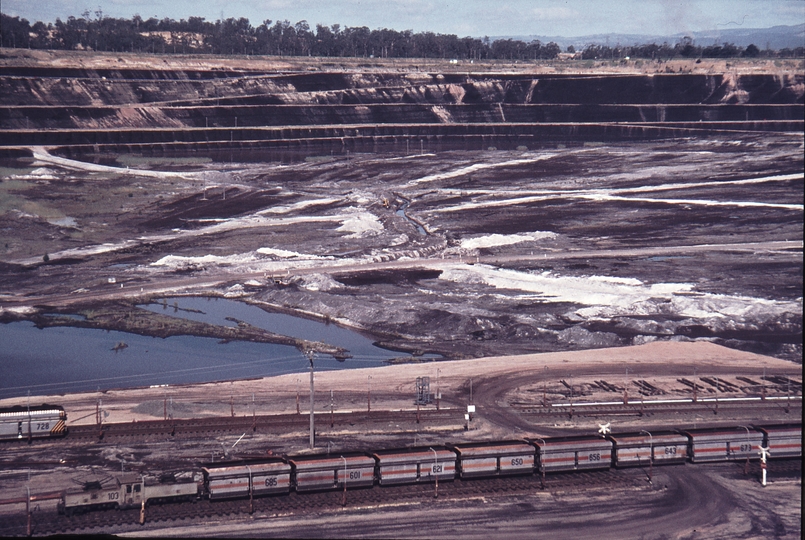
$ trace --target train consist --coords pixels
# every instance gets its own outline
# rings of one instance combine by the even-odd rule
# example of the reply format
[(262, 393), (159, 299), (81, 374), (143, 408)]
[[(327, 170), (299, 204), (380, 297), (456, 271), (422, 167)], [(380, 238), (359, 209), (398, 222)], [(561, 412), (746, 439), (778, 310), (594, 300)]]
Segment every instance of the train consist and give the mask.
[(668, 464), (758, 459), (760, 447), (767, 448), (771, 458), (793, 458), (802, 456), (802, 423), (785, 425), (649, 432), (483, 442), (470, 442), (448, 445), (320, 455), (291, 456), (215, 463), (210, 463), (179, 478), (151, 479), (131, 473), (63, 492), (57, 508), (62, 513), (69, 514), (105, 507), (128, 508), (152, 503), (206, 498), (212, 501), (235, 498), (248, 498), (274, 494), (420, 483), (511, 475), (519, 475)]
[(32, 438), (59, 437), (66, 435), (67, 431), (66, 425), (67, 415), (61, 406), (44, 404), (37, 406), (26, 407), (20, 406), (0, 409), (0, 440)]

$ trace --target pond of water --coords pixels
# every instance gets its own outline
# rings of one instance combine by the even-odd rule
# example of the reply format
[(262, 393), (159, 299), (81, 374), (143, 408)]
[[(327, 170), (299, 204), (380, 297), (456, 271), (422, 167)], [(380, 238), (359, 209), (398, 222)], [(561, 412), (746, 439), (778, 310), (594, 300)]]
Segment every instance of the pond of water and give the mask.
[[(267, 376), (307, 371), (309, 363), (294, 346), (244, 342), (219, 343), (218, 339), (187, 336), (156, 338), (121, 332), (65, 327), (38, 329), (30, 322), (0, 324), (0, 398), (56, 393), (103, 390), (114, 388), (215, 381)], [(387, 359), (405, 355), (375, 347), (371, 340), (355, 332), (336, 326), (282, 314), (268, 313), (256, 307), (230, 300), (198, 298), (167, 298), (164, 303), (140, 306), (156, 312), (222, 325), (236, 325), (225, 317), (231, 317), (277, 333), (315, 341), (321, 341), (347, 348), (354, 357), (340, 362), (328, 356), (320, 356), (315, 363), (316, 371), (379, 366)], [(126, 348), (117, 348), (119, 343), (126, 343)]]

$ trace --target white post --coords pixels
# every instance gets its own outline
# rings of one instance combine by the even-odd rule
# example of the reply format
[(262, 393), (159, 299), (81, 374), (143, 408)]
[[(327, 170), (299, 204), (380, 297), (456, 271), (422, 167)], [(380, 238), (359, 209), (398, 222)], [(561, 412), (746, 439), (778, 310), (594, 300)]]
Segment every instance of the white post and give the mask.
[(762, 482), (762, 486), (766, 487), (766, 471), (767, 467), (766, 464), (766, 460), (767, 456), (770, 456), (769, 448), (760, 446), (760, 450), (761, 460)]

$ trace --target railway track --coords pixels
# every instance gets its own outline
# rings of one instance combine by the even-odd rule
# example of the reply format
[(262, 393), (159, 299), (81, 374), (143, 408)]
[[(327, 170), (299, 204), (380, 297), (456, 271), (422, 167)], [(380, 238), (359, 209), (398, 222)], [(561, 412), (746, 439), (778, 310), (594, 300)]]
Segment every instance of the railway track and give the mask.
[[(300, 494), (294, 493), (257, 498), (216, 501), (200, 500), (151, 505), (146, 508), (145, 523), (172, 524), (178, 526), (195, 523), (201, 520), (234, 518), (256, 515), (266, 518), (274, 516), (299, 516), (351, 507), (369, 508), (389, 504), (435, 504), (435, 497), (440, 501), (458, 501), (480, 497), (489, 498), (531, 494), (541, 491), (554, 494), (567, 493), (582, 493), (598, 489), (625, 490), (652, 489), (647, 481), (647, 471), (638, 468), (548, 474), (544, 480), (537, 474), (533, 475), (445, 481), (440, 483), (437, 491), (434, 483), (366, 488), (346, 491), (331, 491)], [(34, 513), (32, 519), (32, 535), (109, 533), (141, 530), (139, 508), (122, 510), (99, 510), (69, 517), (50, 512)], [(798, 458), (770, 461), (768, 472), (770, 481), (801, 478), (802, 464)], [(692, 466), (697, 467), (713, 466), (723, 468), (728, 475), (754, 478), (760, 474), (760, 463), (752, 461), (747, 469), (742, 461), (712, 465), (668, 465), (664, 467)], [(26, 515), (0, 516), (0, 536), (21, 536), (27, 533), (27, 520)], [(661, 471), (663, 467), (657, 467), (655, 473)]]
[(801, 416), (802, 404), (801, 396), (794, 396), (789, 400), (785, 399), (761, 401), (741, 401), (715, 400), (678, 403), (666, 403), (631, 401), (626, 404), (584, 404), (586, 403), (551, 405), (545, 406), (539, 403), (515, 403), (509, 405), (525, 419), (536, 421), (542, 418), (567, 416), (641, 416), (651, 414), (706, 414), (715, 415), (721, 412), (733, 412), (750, 411), (754, 413), (769, 412), (791, 414), (793, 419)]
[[(282, 415), (241, 416), (163, 420), (104, 424), (100, 426), (91, 424), (70, 426), (67, 437), (72, 440), (128, 437), (143, 438), (151, 435), (192, 436), (200, 436), (221, 433), (262, 432), (284, 432), (309, 429), (309, 416), (305, 414), (286, 414)], [(397, 425), (464, 425), (463, 412), (458, 409), (427, 410), (423, 409), (419, 411), (411, 410), (396, 411), (392, 410), (334, 413), (316, 413), (317, 426), (342, 427), (359, 423), (363, 425), (370, 423), (386, 425), (393, 423)]]
[[(146, 440), (153, 436), (200, 437), (228, 433), (260, 432), (279, 433), (309, 430), (309, 418), (308, 414), (281, 414), (274, 415), (192, 418), (116, 423), (70, 425), (66, 438), (72, 441), (92, 440), (139, 439)], [(539, 402), (508, 404), (513, 414), (530, 424), (539, 424), (552, 419), (574, 417), (614, 417), (671, 414), (702, 414), (712, 415), (732, 413), (788, 413), (793, 418), (802, 416), (802, 396), (793, 396), (789, 399), (744, 402), (740, 401), (707, 401), (676, 403), (664, 403), (631, 401), (627, 404), (597, 404), (581, 403), (550, 405), (546, 406)], [(444, 407), (440, 410), (429, 409), (413, 410), (384, 410), (334, 413), (322, 412), (316, 414), (316, 424), (321, 428), (343, 428), (354, 425), (375, 425), (386, 428), (390, 425), (397, 427), (438, 426), (457, 428), (464, 425), (463, 409)], [(32, 443), (47, 443), (49, 439), (33, 439)]]

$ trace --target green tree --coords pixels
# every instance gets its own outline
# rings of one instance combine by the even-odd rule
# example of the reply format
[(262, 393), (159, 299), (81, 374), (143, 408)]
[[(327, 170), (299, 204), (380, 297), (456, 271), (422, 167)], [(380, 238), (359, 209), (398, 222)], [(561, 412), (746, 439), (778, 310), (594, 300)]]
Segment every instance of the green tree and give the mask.
[(742, 56), (746, 57), (755, 58), (760, 55), (760, 51), (758, 47), (753, 44), (749, 44), (743, 52)]

